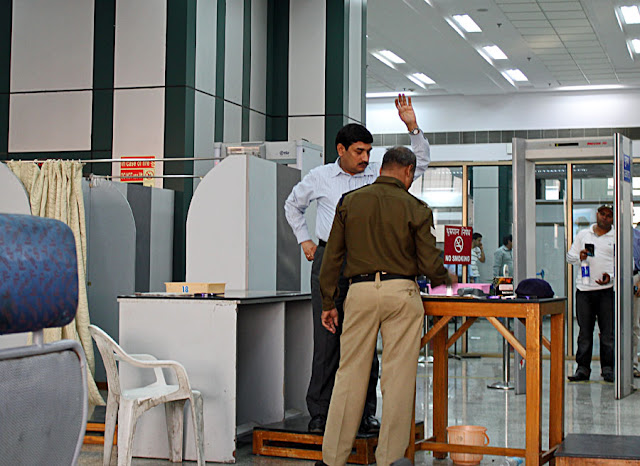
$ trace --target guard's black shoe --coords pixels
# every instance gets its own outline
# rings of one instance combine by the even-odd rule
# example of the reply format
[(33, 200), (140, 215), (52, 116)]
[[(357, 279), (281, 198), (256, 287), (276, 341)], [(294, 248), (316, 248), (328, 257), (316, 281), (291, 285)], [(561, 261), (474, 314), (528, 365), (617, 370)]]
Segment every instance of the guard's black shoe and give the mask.
[(568, 377), (569, 382), (573, 382), (588, 381), (590, 376), (582, 372), (577, 372), (573, 375)]
[(326, 417), (319, 415), (315, 415), (310, 421), (308, 427), (308, 432), (319, 433), (324, 433), (326, 424)]
[(376, 419), (373, 415), (363, 416), (361, 423), (359, 427), (358, 433), (363, 434), (369, 434), (379, 432), (380, 428), (380, 423), (377, 418)]
[(328, 466), (327, 464), (320, 460), (315, 463), (315, 466)]
[(602, 375), (604, 381), (609, 383), (613, 383), (614, 381), (614, 375), (611, 373), (607, 373)]

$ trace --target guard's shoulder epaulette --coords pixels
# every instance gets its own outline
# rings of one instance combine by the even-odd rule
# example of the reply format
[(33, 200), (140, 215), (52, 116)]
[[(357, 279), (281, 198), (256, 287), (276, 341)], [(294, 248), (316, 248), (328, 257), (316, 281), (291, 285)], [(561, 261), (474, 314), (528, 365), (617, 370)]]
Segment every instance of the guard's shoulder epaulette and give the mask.
[(351, 194), (364, 188), (370, 185), (366, 185), (361, 187), (360, 187), (347, 192), (342, 195), (338, 203), (338, 206), (341, 206), (346, 196)]

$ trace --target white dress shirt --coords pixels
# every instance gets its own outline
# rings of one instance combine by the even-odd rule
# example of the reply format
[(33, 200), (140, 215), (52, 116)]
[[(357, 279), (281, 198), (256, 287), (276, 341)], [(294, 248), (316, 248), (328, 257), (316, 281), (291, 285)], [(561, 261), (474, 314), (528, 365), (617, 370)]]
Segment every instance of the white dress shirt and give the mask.
[[(344, 193), (373, 183), (379, 175), (381, 163), (370, 163), (362, 173), (351, 175), (345, 172), (340, 165), (340, 157), (335, 163), (327, 164), (313, 169), (295, 186), (285, 202), (285, 215), (299, 243), (306, 241), (311, 239), (304, 215), (306, 210), (313, 200), (317, 202), (316, 228), (316, 235), (320, 240), (327, 241), (331, 230), (337, 204)], [(417, 164), (414, 180), (421, 176), (425, 171), (430, 161), (430, 150), (428, 142), (421, 130), (418, 135), (410, 135), (412, 149), (416, 156)]]
[[(585, 249), (585, 244), (589, 243), (594, 244), (594, 256), (590, 256), (586, 259), (590, 269), (589, 285), (582, 284), (582, 277), (579, 270), (576, 279), (576, 288), (581, 291), (591, 291), (613, 287), (614, 271), (614, 255), (615, 231), (613, 227), (604, 235), (598, 236), (594, 231), (595, 223), (588, 228), (578, 232), (572, 245), (566, 256), (568, 262), (572, 264), (580, 266), (581, 262), (580, 257), (580, 251)], [(600, 285), (595, 282), (596, 279), (601, 280), (603, 273), (608, 273), (611, 279), (609, 283), (604, 285)]]

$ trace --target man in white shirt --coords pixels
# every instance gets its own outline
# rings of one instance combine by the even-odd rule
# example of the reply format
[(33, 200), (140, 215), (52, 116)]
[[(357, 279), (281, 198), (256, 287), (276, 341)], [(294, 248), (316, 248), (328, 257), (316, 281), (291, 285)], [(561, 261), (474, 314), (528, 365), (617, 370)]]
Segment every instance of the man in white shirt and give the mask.
[[(373, 141), (372, 134), (363, 126), (358, 124), (349, 124), (342, 128), (336, 136), (336, 146), (339, 157), (336, 161), (313, 169), (294, 187), (284, 206), (287, 219), (308, 261), (312, 261), (311, 282), (314, 334), (314, 347), (311, 379), (307, 395), (307, 404), (310, 415), (309, 432), (324, 432), (335, 376), (339, 363), (339, 344), (340, 332), (333, 334), (324, 328), (321, 323), (322, 299), (319, 284), (319, 275), (325, 246), (328, 239), (339, 199), (345, 193), (372, 183), (379, 175), (380, 163), (368, 163)], [(429, 144), (418, 126), (410, 98), (400, 94), (395, 103), (400, 118), (405, 124), (409, 133), (412, 149), (417, 158), (416, 179), (423, 174), (430, 161)], [(359, 432), (368, 433), (379, 430), (380, 423), (375, 417), (377, 401), (378, 357), (374, 351), (365, 407)], [(316, 232), (319, 242), (317, 246), (311, 239), (304, 216), (305, 211), (314, 200), (317, 204)], [(343, 302), (349, 286), (347, 278), (341, 276), (339, 280), (340, 292), (336, 304), (341, 321), (343, 314)]]
[(478, 282), (480, 277), (478, 262), (483, 263), (485, 262), (485, 254), (483, 248), (482, 240), (482, 236), (479, 232), (474, 232), (472, 238), (471, 263), (469, 269), (469, 282), (474, 283)]
[(613, 210), (611, 205), (603, 205), (598, 208), (596, 216), (597, 223), (578, 233), (566, 257), (569, 264), (588, 266), (589, 272), (588, 279), (578, 272), (576, 282), (576, 314), (579, 327), (578, 344), (576, 355), (576, 362), (578, 366), (574, 375), (568, 377), (570, 382), (585, 381), (590, 379), (594, 327), (597, 319), (600, 335), (600, 351), (601, 373), (604, 380), (611, 383), (614, 381), (614, 298), (613, 289), (615, 232), (613, 228)]

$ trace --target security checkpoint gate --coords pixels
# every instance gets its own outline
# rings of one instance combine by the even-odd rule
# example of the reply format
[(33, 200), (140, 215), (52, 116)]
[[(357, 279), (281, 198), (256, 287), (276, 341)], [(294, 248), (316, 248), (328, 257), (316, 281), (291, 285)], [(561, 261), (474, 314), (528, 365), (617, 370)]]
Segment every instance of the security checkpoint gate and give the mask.
[[(615, 398), (620, 399), (630, 394), (633, 390), (632, 327), (633, 305), (632, 301), (633, 287), (632, 275), (633, 267), (632, 218), (633, 208), (631, 177), (632, 161), (631, 140), (617, 133), (611, 137), (530, 140), (513, 138), (513, 252), (515, 285), (525, 278), (536, 277), (536, 189), (535, 162), (560, 162), (601, 160), (607, 162), (613, 161), (613, 184), (614, 226), (616, 233), (614, 290), (615, 366)], [(516, 394), (525, 393), (525, 370), (521, 362), (522, 358), (516, 353), (514, 363)], [(565, 218), (566, 238), (572, 240), (572, 216), (569, 210), (573, 200), (571, 183), (567, 183), (567, 196), (565, 200)], [(514, 327), (516, 337), (524, 344), (526, 333), (525, 327), (516, 319)], [(573, 295), (573, 286), (568, 286), (568, 295)], [(572, 296), (567, 296), (569, 304), (574, 301)]]

